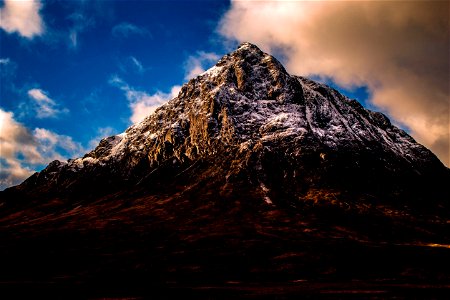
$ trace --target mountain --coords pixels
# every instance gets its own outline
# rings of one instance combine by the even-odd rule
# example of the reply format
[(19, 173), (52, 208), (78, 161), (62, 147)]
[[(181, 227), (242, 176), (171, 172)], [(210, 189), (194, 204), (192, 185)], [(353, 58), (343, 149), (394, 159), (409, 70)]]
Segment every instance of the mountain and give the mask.
[(97, 291), (103, 296), (105, 291), (123, 292), (129, 290), (147, 292), (146, 286), (182, 286), (220, 285), (276, 282), (282, 284), (309, 280), (324, 281), (380, 280), (426, 282), (449, 282), (449, 224), (450, 172), (434, 154), (390, 122), (384, 114), (365, 109), (358, 101), (347, 98), (334, 89), (306, 78), (288, 74), (279, 61), (250, 43), (243, 43), (233, 52), (222, 57), (216, 65), (184, 85), (178, 95), (146, 118), (120, 134), (103, 139), (95, 149), (82, 157), (65, 162), (55, 161), (19, 185), (0, 192), (1, 258), (0, 285), (9, 288), (28, 282), (43, 282), (51, 286), (74, 288), (81, 286), (86, 293)]

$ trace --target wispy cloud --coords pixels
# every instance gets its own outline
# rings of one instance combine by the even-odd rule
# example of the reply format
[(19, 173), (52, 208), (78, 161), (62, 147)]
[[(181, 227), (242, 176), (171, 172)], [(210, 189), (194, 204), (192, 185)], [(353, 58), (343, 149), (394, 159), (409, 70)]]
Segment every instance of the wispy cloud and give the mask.
[(235, 0), (221, 22), (220, 30), (227, 38), (256, 43), (267, 51), (283, 49), (287, 66), (290, 72), (307, 76), (316, 75), (331, 78), (342, 87), (367, 86), (370, 91), (372, 104), (386, 111), (399, 122), (410, 128), (413, 136), (434, 151), (445, 164), (450, 165), (449, 138), (449, 46), (448, 24), (449, 20), (449, 1), (239, 1)]
[(72, 22), (72, 25), (69, 30), (68, 33), (69, 46), (73, 49), (77, 49), (79, 45), (79, 36), (82, 32), (95, 25), (95, 22), (93, 17), (88, 17), (84, 14), (81, 12), (75, 12), (67, 17), (68, 20)]
[(147, 36), (150, 37), (151, 35), (149, 31), (145, 28), (129, 23), (125, 22), (115, 25), (112, 29), (112, 35), (117, 38), (129, 37), (131, 35)]
[(220, 57), (218, 54), (210, 52), (199, 51), (196, 55), (189, 56), (184, 66), (185, 70), (185, 79), (188, 80), (195, 77), (204, 72), (207, 68), (212, 66)]
[(70, 42), (69, 45), (73, 48), (77, 48), (78, 46), (78, 32), (75, 30), (71, 30), (69, 33), (68, 37)]
[(68, 113), (70, 111), (66, 108), (62, 108), (52, 99), (48, 96), (46, 92), (40, 89), (35, 88), (29, 90), (28, 93), (29, 98), (33, 101), (33, 107), (36, 114), (36, 117), (41, 119), (46, 118), (54, 118), (59, 116), (59, 115)]
[(118, 67), (122, 73), (133, 73), (141, 75), (143, 74), (151, 68), (144, 66), (144, 65), (139, 59), (134, 56), (128, 56), (128, 57), (120, 59), (118, 63)]
[(84, 148), (70, 137), (65, 135), (61, 135), (46, 129), (38, 128), (31, 130), (15, 120), (13, 113), (0, 109), (0, 190), (13, 185), (18, 184), (31, 175), (35, 169), (44, 165), (56, 159), (63, 160), (69, 157), (77, 156), (84, 152)]
[(140, 61), (133, 56), (130, 56), (130, 60), (132, 64), (138, 73), (142, 73), (146, 70), (145, 69)]
[(23, 37), (30, 39), (36, 36), (41, 35), (44, 31), (44, 23), (39, 12), (42, 7), (42, 3), (38, 0), (30, 1), (4, 0), (4, 5), (0, 9), (0, 27), (7, 32), (10, 33), (16, 32)]
[(166, 93), (159, 91), (153, 94), (148, 94), (147, 92), (134, 89), (125, 82), (119, 77), (114, 75), (109, 81), (110, 84), (120, 89), (125, 92), (125, 95), (129, 103), (130, 108), (132, 112), (130, 119), (131, 123), (136, 123), (143, 120), (146, 117), (152, 113), (160, 106), (176, 96), (180, 92), (181, 86), (176, 85), (171, 88), (170, 92)]

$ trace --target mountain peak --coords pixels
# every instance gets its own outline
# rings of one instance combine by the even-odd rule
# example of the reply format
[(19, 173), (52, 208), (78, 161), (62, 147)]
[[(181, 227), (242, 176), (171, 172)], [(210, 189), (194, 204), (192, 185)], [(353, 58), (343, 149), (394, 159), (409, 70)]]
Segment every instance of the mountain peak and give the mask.
[[(106, 178), (106, 189), (113, 184), (135, 184), (162, 168), (162, 164), (177, 170), (183, 166), (214, 157), (219, 161), (230, 156), (240, 157), (232, 168), (223, 171), (227, 177), (242, 171), (240, 164), (252, 169), (264, 167), (268, 160), (278, 161), (281, 166), (289, 161), (286, 170), (297, 167), (293, 174), (284, 175), (279, 183), (290, 176), (295, 178), (299, 169), (305, 172), (302, 178), (296, 179), (301, 186), (348, 184), (362, 180), (361, 185), (370, 189), (374, 182), (390, 185), (389, 178), (401, 173), (413, 177), (417, 174), (430, 174), (431, 170), (444, 169), (435, 156), (403, 131), (392, 125), (383, 115), (365, 109), (355, 100), (349, 99), (330, 87), (308, 79), (288, 74), (280, 62), (251, 43), (243, 43), (235, 51), (223, 56), (215, 66), (184, 85), (178, 95), (141, 122), (134, 125), (121, 134), (102, 140), (96, 149), (79, 158), (63, 163), (54, 163), (25, 182), (22, 187), (31, 190), (45, 186), (46, 191), (55, 189), (68, 192), (81, 186), (94, 184)], [(267, 169), (258, 181), (264, 182), (275, 171)], [(343, 170), (345, 175), (336, 176)], [(369, 175), (364, 172), (370, 169)], [(308, 182), (313, 178), (315, 183)]]
[(209, 79), (201, 79), (212, 81), (226, 86), (235, 88), (250, 100), (275, 100), (280, 103), (289, 102), (301, 102), (303, 99), (302, 87), (296, 79), (289, 75), (281, 63), (274, 57), (262, 51), (256, 46), (247, 42), (241, 44), (236, 50), (223, 56), (216, 65), (203, 74), (209, 76)]
[(240, 44), (234, 52), (252, 54), (256, 56), (264, 56), (269, 54), (264, 53), (259, 47), (249, 42), (244, 42)]
[(259, 51), (261, 51), (259, 47), (254, 44), (253, 44), (250, 42), (243, 42), (238, 45), (237, 49), (251, 49)]

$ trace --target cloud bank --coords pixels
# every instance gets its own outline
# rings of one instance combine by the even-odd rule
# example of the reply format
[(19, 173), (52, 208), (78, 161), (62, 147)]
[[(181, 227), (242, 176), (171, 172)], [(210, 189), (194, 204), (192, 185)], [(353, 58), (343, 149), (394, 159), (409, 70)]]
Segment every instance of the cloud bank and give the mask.
[(240, 41), (249, 41), (257, 44), (267, 51), (283, 50), (286, 66), (291, 73), (308, 76), (314, 75), (328, 77), (343, 87), (367, 86), (371, 93), (370, 102), (378, 108), (388, 113), (399, 123), (409, 128), (413, 137), (433, 151), (448, 166), (450, 162), (449, 155), (449, 2), (444, 1), (247, 1), (232, 1), (231, 9), (223, 16), (219, 29), (225, 37)]
[(42, 7), (41, 1), (35, 0), (24, 0), (20, 1), (14, 0), (4, 0), (4, 5), (0, 9), (0, 28), (9, 33), (17, 32), (22, 36), (29, 39), (42, 34), (44, 30), (44, 24), (39, 12)]
[(68, 157), (78, 156), (85, 151), (79, 143), (73, 141), (71, 137), (65, 135), (61, 135), (46, 129), (38, 128), (31, 130), (15, 120), (13, 113), (0, 109), (0, 190), (10, 186), (18, 184), (34, 173), (33, 169), (46, 164), (56, 159), (64, 160)]

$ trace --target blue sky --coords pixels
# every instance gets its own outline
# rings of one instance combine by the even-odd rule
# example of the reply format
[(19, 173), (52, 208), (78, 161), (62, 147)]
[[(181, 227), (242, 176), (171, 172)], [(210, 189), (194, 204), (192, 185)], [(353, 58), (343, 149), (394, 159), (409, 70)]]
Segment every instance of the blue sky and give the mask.
[[(175, 95), (181, 85), (197, 74), (210, 67), (224, 54), (234, 49), (240, 41), (251, 41), (280, 59), (291, 73), (323, 78), (349, 96), (357, 99), (368, 107), (375, 108), (393, 116), (396, 122), (406, 128), (410, 128), (412, 123), (401, 117), (407, 114), (398, 103), (384, 102), (375, 96), (390, 89), (381, 89), (384, 83), (371, 75), (365, 75), (357, 67), (353, 68), (343, 53), (338, 58), (320, 50), (334, 47), (329, 40), (317, 41), (303, 28), (297, 28), (299, 22), (307, 18), (301, 14), (308, 9), (313, 11), (314, 7), (299, 7), (276, 1), (254, 4), (244, 1), (78, 1), (9, 1), (0, 1), (1, 16), (0, 43), (0, 108), (1, 112), (0, 189), (19, 183), (33, 172), (41, 169), (53, 159), (65, 159), (81, 155), (94, 147), (102, 137), (119, 133)], [(339, 64), (329, 69), (336, 61), (346, 63), (349, 71), (343, 74)], [(323, 48), (308, 50), (301, 41), (307, 41), (310, 46), (319, 43)], [(330, 63), (324, 67), (312, 58), (324, 61), (331, 57)], [(352, 36), (347, 29), (335, 35)], [(374, 75), (381, 71), (368, 65)], [(411, 131), (420, 137), (420, 127)], [(335, 17), (346, 13), (337, 10)], [(365, 37), (355, 35), (355, 39), (361, 38), (363, 43)], [(402, 31), (393, 31), (400, 36)], [(355, 53), (353, 58), (363, 55)], [(301, 62), (296, 58), (301, 54)], [(407, 59), (401, 62), (408, 65)]]

